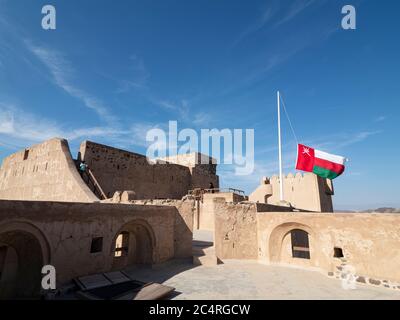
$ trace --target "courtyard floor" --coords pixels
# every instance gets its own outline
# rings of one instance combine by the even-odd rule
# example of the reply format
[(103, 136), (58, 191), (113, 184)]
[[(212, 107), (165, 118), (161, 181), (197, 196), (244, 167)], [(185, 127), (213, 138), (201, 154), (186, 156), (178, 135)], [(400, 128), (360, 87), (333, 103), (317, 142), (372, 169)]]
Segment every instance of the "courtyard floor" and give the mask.
[(381, 299), (400, 300), (400, 291), (363, 285), (357, 285), (355, 289), (344, 289), (340, 280), (330, 278), (318, 272), (288, 267), (263, 265), (255, 261), (229, 260), (215, 266), (194, 266), (188, 261), (175, 260), (153, 269), (132, 269), (127, 271), (133, 278), (143, 281), (150, 281), (162, 283), (175, 288), (176, 292), (172, 299), (206, 299), (217, 300), (236, 299), (240, 300), (249, 299), (265, 299), (269, 300), (286, 299), (369, 299)]
[[(265, 299), (269, 300), (286, 299), (381, 299), (400, 300), (400, 291), (357, 284), (354, 289), (345, 289), (340, 280), (328, 277), (316, 271), (290, 267), (264, 265), (256, 261), (232, 260), (225, 260), (223, 264), (212, 266), (194, 266), (190, 260), (174, 260), (153, 268), (146, 268), (142, 269), (136, 268), (127, 270), (131, 277), (146, 282), (157, 282), (174, 287), (176, 291), (172, 299), (219, 299), (223, 300), (230, 299)], [(212, 233), (207, 231), (194, 231), (194, 240), (212, 243), (213, 239)]]

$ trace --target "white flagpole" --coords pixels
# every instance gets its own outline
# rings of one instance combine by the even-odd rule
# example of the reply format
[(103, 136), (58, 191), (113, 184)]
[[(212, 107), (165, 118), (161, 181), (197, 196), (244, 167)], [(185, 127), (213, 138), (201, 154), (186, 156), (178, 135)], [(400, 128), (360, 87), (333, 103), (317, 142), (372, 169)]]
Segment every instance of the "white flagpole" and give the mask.
[(280, 199), (281, 203), (284, 199), (283, 188), (283, 183), (282, 164), (282, 157), (281, 138), (280, 111), (280, 93), (278, 90), (277, 94), (277, 98), (278, 118), (278, 138), (279, 158), (279, 166), (280, 186)]

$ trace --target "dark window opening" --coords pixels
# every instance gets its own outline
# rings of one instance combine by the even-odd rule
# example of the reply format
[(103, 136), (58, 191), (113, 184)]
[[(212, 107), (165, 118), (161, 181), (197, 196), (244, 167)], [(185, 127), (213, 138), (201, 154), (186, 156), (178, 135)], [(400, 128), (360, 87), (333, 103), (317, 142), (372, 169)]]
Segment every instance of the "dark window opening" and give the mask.
[(342, 258), (344, 257), (343, 250), (342, 248), (336, 247), (334, 249), (334, 257), (337, 258)]
[(102, 251), (103, 243), (103, 237), (95, 237), (97, 238), (93, 238), (92, 241), (91, 246), (90, 253), (97, 253)]
[(310, 259), (310, 255), (309, 240), (308, 233), (302, 230), (297, 229), (291, 231), (292, 254), (293, 258)]
[(29, 150), (26, 149), (24, 152), (23, 160), (27, 160), (29, 156)]

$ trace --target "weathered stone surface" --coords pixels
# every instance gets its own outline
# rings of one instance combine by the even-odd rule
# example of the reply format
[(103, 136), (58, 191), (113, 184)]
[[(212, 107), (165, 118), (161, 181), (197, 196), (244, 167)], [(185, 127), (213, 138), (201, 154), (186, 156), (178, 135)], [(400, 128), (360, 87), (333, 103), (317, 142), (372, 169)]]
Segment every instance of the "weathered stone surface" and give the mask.
[(381, 283), (381, 281), (380, 280), (370, 279), (369, 278), (369, 283), (375, 285), (380, 285)]
[(135, 199), (179, 199), (188, 194), (189, 189), (200, 188), (208, 189), (211, 181), (216, 189), (219, 187), (219, 179), (216, 173), (216, 164), (206, 164), (196, 163), (199, 159), (195, 156), (207, 157), (205, 155), (197, 154), (179, 155), (172, 159), (168, 159), (154, 163), (149, 163), (146, 156), (100, 144), (88, 141), (84, 141), (80, 147), (80, 152), (82, 159), (87, 163), (107, 196), (111, 197), (116, 190), (134, 190), (136, 194)]
[(55, 138), (31, 147), (11, 155), (4, 159), (0, 171), (0, 199), (15, 200), (37, 200), (58, 201), (81, 202), (91, 202), (99, 200), (93, 193), (82, 179), (71, 156), (67, 140)]

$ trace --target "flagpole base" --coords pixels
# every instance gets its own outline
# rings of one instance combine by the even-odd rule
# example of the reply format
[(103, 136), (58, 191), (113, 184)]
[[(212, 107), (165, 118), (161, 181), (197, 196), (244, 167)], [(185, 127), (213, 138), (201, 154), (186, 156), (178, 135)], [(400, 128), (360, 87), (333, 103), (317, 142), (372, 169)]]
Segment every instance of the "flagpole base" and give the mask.
[(280, 201), (276, 204), (279, 206), (293, 208), (290, 202), (283, 200)]

